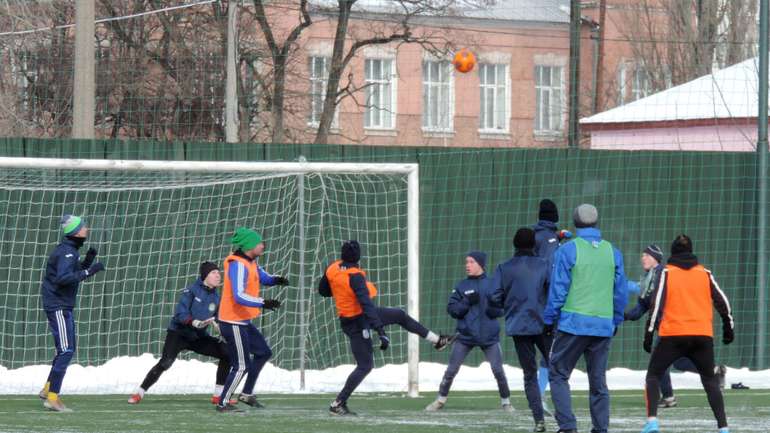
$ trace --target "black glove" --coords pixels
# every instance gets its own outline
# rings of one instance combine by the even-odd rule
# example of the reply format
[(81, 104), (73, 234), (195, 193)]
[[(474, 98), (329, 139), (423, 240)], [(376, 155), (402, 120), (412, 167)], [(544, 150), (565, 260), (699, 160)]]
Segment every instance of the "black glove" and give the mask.
[(97, 262), (88, 268), (86, 272), (86, 277), (88, 277), (92, 276), (101, 271), (105, 270), (105, 265), (101, 262)]
[(275, 276), (274, 279), (275, 285), (289, 285), (289, 281), (286, 277), (280, 276)]
[(630, 316), (628, 312), (624, 312), (623, 316), (624, 320), (628, 321), (631, 320)]
[(646, 332), (644, 338), (643, 345), (644, 351), (650, 354), (652, 350), (653, 334), (649, 332)]
[(273, 311), (281, 306), (281, 302), (279, 300), (273, 299), (265, 299), (263, 303), (263, 308), (267, 310)]
[(543, 334), (547, 337), (551, 337), (553, 336), (554, 328), (554, 324), (546, 324), (544, 325)]
[(734, 331), (732, 327), (730, 326), (729, 321), (724, 321), (723, 324), (723, 338), (722, 340), (723, 344), (728, 345), (733, 342), (734, 338)]
[(480, 296), (477, 290), (469, 290), (464, 292), (464, 294), (470, 305), (474, 305), (479, 303), (480, 299)]
[(88, 268), (91, 266), (95, 259), (97, 255), (97, 250), (92, 247), (88, 249), (88, 250), (82, 263), (83, 268)]
[(390, 343), (390, 339), (389, 338), (383, 329), (376, 330), (378, 331), (380, 342), (380, 350), (384, 351), (388, 349)]

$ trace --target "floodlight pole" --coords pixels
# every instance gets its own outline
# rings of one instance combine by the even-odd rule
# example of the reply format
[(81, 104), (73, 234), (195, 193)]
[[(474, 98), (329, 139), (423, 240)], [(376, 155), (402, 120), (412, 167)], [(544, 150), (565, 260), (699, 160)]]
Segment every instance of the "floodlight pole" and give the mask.
[(758, 259), (756, 284), (758, 293), (758, 314), (756, 338), (756, 368), (761, 369), (767, 368), (767, 360), (766, 356), (768, 327), (767, 303), (768, 297), (767, 274), (767, 240), (768, 172), (768, 34), (768, 0), (760, 0), (759, 58), (759, 71), (758, 80), (759, 86), (758, 104), (757, 175), (758, 189), (757, 254)]

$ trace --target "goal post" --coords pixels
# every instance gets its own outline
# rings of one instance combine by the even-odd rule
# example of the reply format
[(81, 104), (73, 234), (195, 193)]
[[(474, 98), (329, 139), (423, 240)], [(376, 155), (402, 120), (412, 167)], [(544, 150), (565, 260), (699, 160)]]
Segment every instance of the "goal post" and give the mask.
[[(287, 209), (268, 218), (273, 231), (285, 235), (282, 241), (298, 251), (292, 255), (282, 252), (281, 257), (292, 263), (289, 279), (296, 281), (296, 293), (287, 292), (297, 304), (295, 313), (298, 329), (291, 329), (286, 320), (270, 325), (287, 333), (287, 342), (296, 337), (300, 347), (286, 349), (287, 356), (297, 358), (289, 364), (299, 371), (300, 389), (305, 389), (306, 361), (314, 361), (308, 345), (309, 334), (315, 331), (309, 321), (316, 304), (321, 302), (315, 294), (315, 283), (321, 264), (337, 257), (340, 242), (349, 234), (369, 235), (368, 230), (376, 231), (364, 245), (364, 252), (378, 250), (375, 263), (386, 263), (386, 272), (367, 268), (389, 300), (406, 307), (409, 315), (419, 320), (419, 166), (410, 163), (273, 162), (116, 160), (0, 157), (0, 196), (7, 207), (0, 210), (0, 218), (12, 221), (14, 210), (27, 215), (15, 223), (20, 234), (24, 224), (40, 224), (33, 231), (46, 233), (43, 241), (34, 241), (27, 235), (14, 235), (15, 248), (31, 248), (26, 243), (38, 243), (35, 256), (41, 256), (43, 244), (57, 241), (56, 225), (51, 225), (60, 210), (72, 209), (88, 218), (89, 208), (112, 214), (132, 212), (132, 229), (140, 231), (162, 219), (164, 232), (187, 226), (223, 226), (218, 233), (207, 233), (208, 238), (226, 244), (225, 232), (231, 232), (234, 224), (260, 220), (246, 212), (244, 217), (235, 209), (260, 204), (257, 214), (272, 208)], [(89, 301), (84, 308), (89, 320), (102, 320), (110, 325), (100, 327), (94, 340), (105, 346), (98, 354), (90, 353), (80, 360), (86, 363), (105, 360), (105, 356), (133, 355), (144, 347), (158, 347), (161, 341), (123, 347), (123, 340), (115, 342), (106, 334), (112, 327), (125, 332), (113, 322), (122, 322), (98, 311), (98, 302)], [(410, 333), (404, 338), (408, 375), (406, 389), (409, 396), (418, 396), (419, 337)], [(171, 253), (165, 245), (194, 245), (197, 241), (186, 234), (177, 239), (141, 239), (145, 246), (126, 246), (120, 253), (136, 248), (160, 256)], [(38, 352), (12, 351), (0, 360), (0, 365), (23, 366), (46, 359), (34, 354)], [(315, 336), (330, 340), (345, 340), (324, 363), (346, 356), (347, 341), (341, 332), (334, 335)], [(132, 270), (128, 256), (118, 264), (120, 274), (132, 278), (143, 270)], [(34, 296), (39, 280), (18, 280), (18, 289)], [(208, 254), (223, 254), (222, 246), (195, 253), (185, 264), (190, 268), (198, 257)], [(167, 307), (165, 311), (152, 313), (154, 324), (167, 320), (173, 312)], [(98, 205), (78, 205), (78, 201), (115, 201), (108, 211)], [(349, 218), (351, 227), (331, 228), (327, 224), (344, 224), (350, 208), (355, 215)], [(406, 300), (401, 294), (389, 293), (390, 287), (406, 286)], [(325, 321), (336, 322), (336, 316), (327, 307)], [(210, 207), (192, 215), (196, 203)], [(189, 269), (174, 281), (190, 280)], [(121, 281), (109, 280), (111, 290), (121, 286)], [(279, 261), (268, 257), (267, 271)], [(273, 250), (281, 246), (268, 243), (268, 255)], [(129, 336), (124, 340), (133, 342), (143, 338)], [(397, 356), (400, 350), (397, 344), (395, 353), (378, 356)], [(112, 242), (126, 242), (103, 234)], [(118, 296), (105, 290), (104, 297)], [(364, 201), (360, 207), (348, 201)], [(404, 252), (406, 269), (401, 269)], [(385, 281), (377, 281), (376, 276), (385, 276)], [(385, 245), (372, 243), (377, 239)], [(396, 358), (382, 358), (390, 362)], [(37, 257), (38, 263), (46, 257)]]

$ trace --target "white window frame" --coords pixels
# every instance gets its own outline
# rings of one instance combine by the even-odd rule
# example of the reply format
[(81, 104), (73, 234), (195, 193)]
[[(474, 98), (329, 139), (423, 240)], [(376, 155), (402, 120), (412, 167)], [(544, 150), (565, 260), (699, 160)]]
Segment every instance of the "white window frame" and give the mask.
[[(308, 126), (316, 128), (320, 125), (320, 118), (323, 111), (323, 103), (325, 99), (328, 81), (329, 67), (331, 60), (330, 56), (320, 55), (311, 55), (308, 59), (308, 73), (310, 89), (309, 90), (310, 102), (309, 107)], [(338, 130), (339, 106), (335, 104), (335, 110), (331, 128)], [(316, 59), (320, 59), (324, 61), (323, 69), (319, 75), (316, 69)], [(316, 90), (316, 85), (320, 92), (321, 98), (320, 103), (320, 107), (316, 107), (315, 95), (317, 95)], [(317, 119), (316, 116), (316, 109), (317, 111)]]
[[(454, 69), (449, 61), (436, 59), (424, 59), (422, 63), (422, 98), (423, 102), (422, 119), (422, 130), (425, 132), (434, 132), (445, 133), (454, 131), (454, 115), (455, 109), (454, 80)], [(428, 109), (429, 103), (434, 92), (438, 92), (437, 103), (442, 105), (441, 94), (441, 88), (446, 86), (446, 100), (442, 102), (447, 105), (446, 120), (446, 125), (441, 126), (441, 119), (427, 119), (433, 110)], [(433, 80), (431, 73), (431, 65), (438, 64), (439, 75), (438, 80)], [(441, 80), (441, 71), (444, 71), (444, 81)], [(440, 108), (436, 110), (438, 118), (440, 116)], [(428, 121), (433, 121), (434, 125), (426, 125)]]
[(631, 90), (631, 97), (633, 101), (641, 99), (651, 94), (651, 85), (648, 73), (643, 63), (637, 63), (635, 66), (633, 76)]
[[(365, 57), (364, 71), (366, 87), (365, 94), (364, 126), (365, 130), (395, 130), (397, 117), (397, 86), (396, 63), (395, 57), (385, 56)], [(379, 88), (379, 95), (383, 95), (383, 88), (386, 84), (390, 86), (390, 108), (381, 107), (376, 104), (381, 104), (382, 100), (376, 101), (370, 101), (370, 93), (375, 86)], [(370, 66), (373, 62), (382, 62), (381, 66), (382, 76), (390, 76), (385, 79), (379, 77), (376, 79), (370, 77)], [(387, 125), (383, 120), (383, 113), (389, 113), (390, 117), (390, 121)], [(376, 125), (372, 122), (375, 112), (379, 112), (379, 121)], [(385, 72), (384, 65), (388, 65), (389, 71)]]
[[(510, 63), (503, 63), (487, 62), (479, 64), (478, 72), (479, 76), (479, 95), (480, 99), (479, 118), (479, 132), (483, 134), (508, 134), (510, 130), (511, 102), (511, 88), (510, 67)], [(503, 68), (504, 84), (504, 101), (502, 101), (504, 110), (501, 112), (497, 107), (501, 104), (497, 97), (497, 91), (501, 86), (496, 79), (494, 84), (483, 83), (482, 76), (489, 67), (495, 67), (495, 78), (497, 78), (498, 68)], [(504, 116), (503, 123), (503, 128), (492, 127), (488, 128), (483, 125), (485, 118), (484, 114), (485, 104), (481, 102), (484, 92), (491, 92), (494, 96), (492, 114), (493, 119), (492, 124), (497, 125), (500, 116)]]
[(617, 105), (620, 106), (624, 105), (626, 101), (627, 85), (627, 66), (625, 62), (621, 62), (618, 66), (617, 72), (618, 90), (618, 94)]
[[(565, 90), (565, 69), (563, 65), (545, 64), (536, 64), (534, 72), (535, 76), (535, 94), (536, 98), (535, 105), (534, 128), (536, 134), (561, 135), (564, 133), (564, 128), (566, 107)], [(550, 78), (550, 84), (546, 85), (541, 81), (540, 72), (547, 68)], [(548, 98), (548, 112), (543, 112), (545, 105), (541, 100), (546, 97)], [(553, 81), (555, 71), (558, 76), (559, 84), (554, 86)], [(549, 127), (542, 127), (545, 118), (548, 118)], [(558, 91), (558, 96), (553, 94)]]

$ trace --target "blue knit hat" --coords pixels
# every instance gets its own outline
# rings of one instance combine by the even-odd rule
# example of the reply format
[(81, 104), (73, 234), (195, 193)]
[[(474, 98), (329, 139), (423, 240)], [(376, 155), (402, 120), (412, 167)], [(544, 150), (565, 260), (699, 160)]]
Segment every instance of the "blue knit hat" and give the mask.
[(68, 214), (64, 214), (60, 220), (60, 224), (63, 232), (65, 236), (75, 235), (86, 223), (79, 217), (74, 215)]
[(481, 267), (485, 269), (486, 267), (487, 254), (485, 252), (479, 251), (471, 251), (466, 254), (466, 257), (470, 257), (474, 259)]

